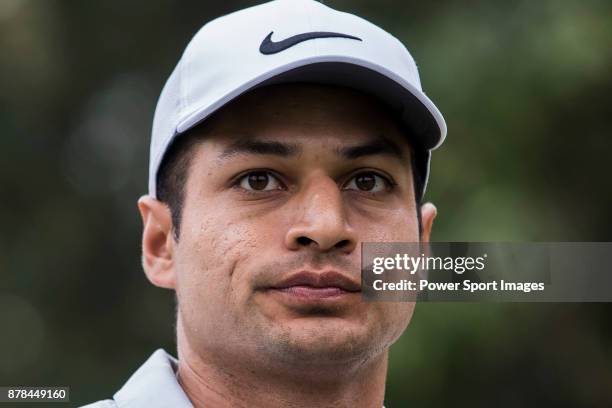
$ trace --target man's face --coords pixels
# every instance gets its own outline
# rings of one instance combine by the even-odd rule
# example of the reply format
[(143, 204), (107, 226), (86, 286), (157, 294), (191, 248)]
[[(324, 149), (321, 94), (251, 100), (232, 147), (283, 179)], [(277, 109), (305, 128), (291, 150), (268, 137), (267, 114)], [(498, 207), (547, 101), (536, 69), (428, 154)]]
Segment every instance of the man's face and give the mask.
[(375, 99), (343, 88), (309, 85), (281, 85), (252, 91), (221, 111), (206, 126), (203, 141), (194, 147), (186, 184), (179, 239), (172, 244), (170, 269), (179, 304), (179, 327), (193, 350), (211, 356), (231, 356), (238, 361), (248, 360), (281, 363), (309, 362), (316, 364), (332, 361), (364, 361), (381, 353), (398, 338), (409, 322), (414, 308), (413, 303), (364, 302), (359, 291), (361, 242), (419, 241), (419, 234), (408, 143), (405, 136)]

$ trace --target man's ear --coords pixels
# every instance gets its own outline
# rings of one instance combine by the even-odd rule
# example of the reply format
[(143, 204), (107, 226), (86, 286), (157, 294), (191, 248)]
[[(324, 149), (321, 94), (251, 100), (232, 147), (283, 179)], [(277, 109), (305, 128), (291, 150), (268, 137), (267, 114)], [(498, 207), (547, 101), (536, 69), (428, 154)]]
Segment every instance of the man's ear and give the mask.
[(174, 289), (176, 285), (176, 275), (174, 259), (176, 241), (174, 241), (171, 212), (168, 206), (152, 197), (144, 195), (138, 201), (138, 206), (143, 222), (142, 249), (142, 262), (145, 273), (150, 282), (157, 286), (164, 288)]
[(433, 204), (428, 202), (421, 206), (422, 226), (421, 242), (429, 242), (430, 240), (431, 232), (434, 219), (437, 214), (437, 209)]

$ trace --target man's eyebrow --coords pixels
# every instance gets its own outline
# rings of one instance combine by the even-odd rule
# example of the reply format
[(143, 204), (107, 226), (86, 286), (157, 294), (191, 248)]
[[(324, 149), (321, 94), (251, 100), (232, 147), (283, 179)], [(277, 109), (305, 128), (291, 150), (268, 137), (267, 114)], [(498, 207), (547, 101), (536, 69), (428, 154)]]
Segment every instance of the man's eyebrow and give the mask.
[(234, 142), (225, 148), (219, 157), (220, 160), (238, 154), (245, 154), (272, 155), (283, 157), (290, 157), (298, 155), (301, 151), (301, 147), (296, 144), (283, 143), (274, 141), (267, 141), (248, 139), (244, 138)]
[(337, 154), (347, 159), (355, 159), (366, 156), (379, 155), (386, 155), (393, 156), (403, 161), (407, 159), (405, 152), (394, 142), (386, 139), (380, 139), (363, 144), (354, 146), (337, 148), (336, 152)]

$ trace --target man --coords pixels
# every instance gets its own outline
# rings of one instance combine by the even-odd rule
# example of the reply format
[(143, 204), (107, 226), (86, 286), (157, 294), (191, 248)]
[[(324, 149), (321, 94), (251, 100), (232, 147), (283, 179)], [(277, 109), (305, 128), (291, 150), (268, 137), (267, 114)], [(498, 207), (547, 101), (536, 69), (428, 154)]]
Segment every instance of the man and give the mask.
[(91, 405), (101, 407), (375, 407), (383, 406), (388, 350), (406, 328), (413, 313), (414, 303), (365, 302), (360, 295), (360, 244), (366, 242), (428, 240), (436, 211), (432, 204), (419, 205), (427, 179), (430, 150), (442, 143), (446, 130), (442, 116), (421, 90), (416, 65), (401, 43), (384, 31), (366, 21), (310, 0), (278, 0), (231, 14), (206, 24), (190, 42), (161, 94), (155, 114), (151, 146), (149, 193), (138, 201), (144, 225), (142, 246), (144, 272), (154, 285), (175, 290), (177, 299), (177, 359), (158, 349), (112, 399)]

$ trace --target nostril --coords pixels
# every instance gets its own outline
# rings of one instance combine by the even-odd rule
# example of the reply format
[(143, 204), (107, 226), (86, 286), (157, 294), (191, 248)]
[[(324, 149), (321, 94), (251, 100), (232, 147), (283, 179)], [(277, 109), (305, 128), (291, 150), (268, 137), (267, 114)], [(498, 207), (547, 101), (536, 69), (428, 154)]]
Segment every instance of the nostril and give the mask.
[(339, 249), (345, 247), (349, 245), (349, 240), (341, 240), (335, 244), (335, 247)]
[(307, 237), (303, 236), (297, 238), (297, 241), (299, 245), (306, 246), (310, 245), (313, 241), (313, 240)]

